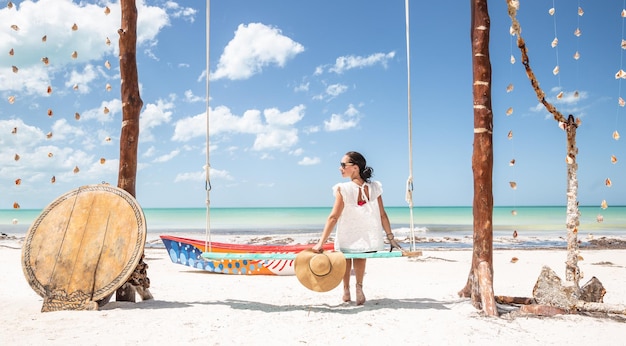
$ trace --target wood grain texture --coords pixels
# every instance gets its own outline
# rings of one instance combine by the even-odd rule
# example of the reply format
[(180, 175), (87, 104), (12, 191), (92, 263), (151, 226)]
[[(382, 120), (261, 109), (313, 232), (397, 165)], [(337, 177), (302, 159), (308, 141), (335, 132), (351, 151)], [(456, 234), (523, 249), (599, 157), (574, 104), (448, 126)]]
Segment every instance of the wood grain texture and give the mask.
[(146, 238), (146, 227), (145, 216), (134, 198), (127, 192), (119, 188), (104, 184), (83, 186), (61, 196), (47, 206), (29, 228), (22, 252), (22, 263), (25, 276), (32, 288), (42, 297), (62, 301), (68, 297), (80, 297), (81, 300), (96, 301), (110, 295), (128, 279), (137, 265), (143, 252)]

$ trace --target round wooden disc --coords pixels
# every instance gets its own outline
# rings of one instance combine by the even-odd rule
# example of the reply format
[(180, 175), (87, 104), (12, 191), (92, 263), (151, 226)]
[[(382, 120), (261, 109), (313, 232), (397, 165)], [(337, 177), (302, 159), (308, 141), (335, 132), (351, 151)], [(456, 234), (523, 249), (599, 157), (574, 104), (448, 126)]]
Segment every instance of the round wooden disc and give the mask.
[(61, 294), (66, 296), (79, 295), (94, 301), (107, 297), (124, 284), (132, 274), (143, 254), (146, 237), (146, 224), (143, 212), (134, 197), (122, 189), (106, 184), (82, 186), (61, 196), (47, 206), (29, 228), (22, 251), (22, 265), (26, 278), (33, 289), (42, 297)]

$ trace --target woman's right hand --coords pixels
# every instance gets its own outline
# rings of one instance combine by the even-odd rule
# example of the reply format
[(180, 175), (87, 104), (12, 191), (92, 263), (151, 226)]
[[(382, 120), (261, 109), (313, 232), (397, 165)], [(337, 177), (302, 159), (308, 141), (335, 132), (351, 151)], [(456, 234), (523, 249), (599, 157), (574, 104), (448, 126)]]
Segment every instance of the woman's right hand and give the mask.
[(312, 248), (312, 250), (315, 252), (319, 252), (320, 254), (323, 250), (321, 249), (323, 249), (323, 245), (319, 243), (315, 245)]

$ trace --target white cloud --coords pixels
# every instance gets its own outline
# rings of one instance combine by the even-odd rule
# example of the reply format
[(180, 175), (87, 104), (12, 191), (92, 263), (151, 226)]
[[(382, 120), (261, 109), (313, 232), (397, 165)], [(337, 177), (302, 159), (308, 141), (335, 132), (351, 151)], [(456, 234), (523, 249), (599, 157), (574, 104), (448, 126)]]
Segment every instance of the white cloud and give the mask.
[[(337, 58), (334, 66), (328, 68), (328, 72), (331, 72), (341, 74), (351, 69), (368, 67), (376, 65), (381, 65), (386, 68), (388, 61), (395, 57), (395, 52), (393, 51), (388, 53), (375, 53), (365, 57), (359, 56), (342, 56)], [(324, 67), (319, 65), (315, 72), (316, 75), (323, 73)]]
[(360, 113), (353, 105), (349, 105), (349, 108), (342, 114), (332, 114), (330, 119), (324, 121), (324, 127), (326, 131), (334, 131), (345, 130), (357, 126), (359, 122), (360, 118)]
[(152, 162), (157, 163), (162, 163), (170, 161), (172, 159), (177, 156), (180, 152), (180, 150), (172, 150), (171, 152), (161, 156), (155, 158)]
[(159, 99), (156, 104), (150, 104), (146, 105), (140, 117), (140, 141), (142, 142), (155, 140), (151, 130), (165, 123), (171, 122), (172, 110), (175, 106), (173, 102), (169, 101), (166, 101)]
[(300, 165), (315, 165), (320, 163), (321, 162), (320, 158), (316, 157), (310, 158), (312, 157), (305, 157), (297, 163)]
[[(14, 49), (14, 55), (7, 59), (0, 59), (0, 68), (11, 68), (12, 64), (19, 68), (19, 72), (11, 76), (0, 76), (0, 90), (20, 91), (29, 94), (43, 94), (55, 74), (69, 68), (67, 85), (73, 85), (75, 81), (91, 82), (95, 79), (89, 65), (104, 66), (105, 59), (115, 63), (119, 54), (118, 33), (121, 18), (119, 1), (107, 4), (111, 11), (109, 15), (104, 14), (104, 6), (69, 0), (42, 0), (36, 1), (24, 0), (10, 9), (4, 5), (0, 10), (0, 23), (7, 23), (0, 27), (0, 51), (7, 52)], [(139, 14), (137, 26), (137, 43), (139, 47), (155, 45), (157, 36), (164, 26), (169, 25), (169, 16), (165, 9), (157, 6), (147, 6), (144, 0), (138, 0), (137, 5)], [(81, 86), (87, 89), (83, 91), (79, 82), (79, 92), (87, 92), (88, 87), (85, 83)], [(50, 63), (45, 66), (42, 60), (45, 56)], [(172, 15), (186, 12), (179, 8)], [(87, 64), (82, 73), (76, 72), (81, 70), (81, 64)], [(14, 24), (20, 28), (16, 31), (10, 28)], [(77, 51), (77, 58), (72, 58), (73, 51)], [(71, 29), (75, 23), (78, 30)], [(108, 37), (110, 44), (105, 43)]]
[(192, 103), (199, 102), (203, 102), (205, 101), (205, 97), (201, 96), (195, 96), (191, 90), (186, 90), (184, 93), (186, 103), (187, 102)]
[[(190, 172), (180, 173), (175, 177), (174, 182), (183, 182), (187, 181), (196, 182), (202, 182), (206, 180), (205, 168), (203, 168), (202, 171), (194, 172)], [(234, 179), (227, 170), (219, 170), (212, 168), (210, 170), (210, 177), (211, 179), (215, 178), (227, 180), (234, 180)]]
[(304, 46), (283, 35), (280, 29), (267, 26), (261, 23), (251, 23), (247, 25), (242, 24), (237, 28), (234, 38), (228, 43), (219, 59), (217, 68), (210, 76), (211, 80), (217, 80), (223, 78), (234, 80), (246, 79), (262, 71), (265, 66), (274, 65), (283, 67), (287, 61), (293, 58), (298, 54), (304, 51)]

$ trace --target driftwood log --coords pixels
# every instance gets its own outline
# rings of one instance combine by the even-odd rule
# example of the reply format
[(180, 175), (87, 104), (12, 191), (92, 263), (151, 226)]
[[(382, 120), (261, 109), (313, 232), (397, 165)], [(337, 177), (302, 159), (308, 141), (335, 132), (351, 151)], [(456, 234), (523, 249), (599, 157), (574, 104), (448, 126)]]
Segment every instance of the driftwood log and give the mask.
[(545, 316), (551, 316), (561, 314), (571, 314), (583, 312), (590, 312), (626, 315), (626, 305), (620, 304), (616, 304), (612, 305), (603, 303), (603, 297), (607, 293), (601, 282), (595, 277), (591, 278), (583, 287), (579, 288), (567, 281), (564, 285), (561, 280), (551, 268), (544, 266), (533, 289), (533, 298), (499, 296), (495, 297), (498, 304), (519, 305), (521, 313)]

